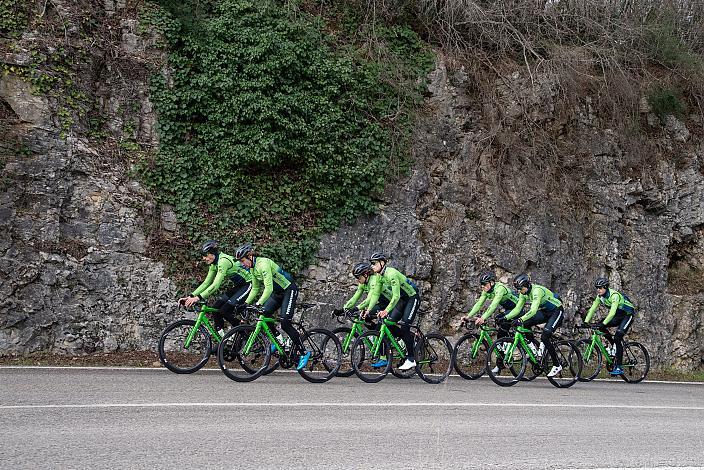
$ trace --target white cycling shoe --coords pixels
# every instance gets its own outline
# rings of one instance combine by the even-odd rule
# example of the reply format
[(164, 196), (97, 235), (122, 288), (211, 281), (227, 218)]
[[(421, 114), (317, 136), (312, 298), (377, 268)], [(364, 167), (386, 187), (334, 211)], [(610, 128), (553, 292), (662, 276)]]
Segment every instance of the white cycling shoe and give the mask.
[(416, 367), (416, 362), (413, 360), (406, 359), (406, 360), (399, 368), (399, 370), (405, 371), (413, 368)]
[(498, 366), (496, 366), (490, 371), (494, 374), (495, 374), (499, 373), (500, 369)]
[(547, 377), (553, 377), (557, 375), (562, 369), (562, 367), (560, 366), (553, 366), (553, 367), (549, 373), (548, 372)]

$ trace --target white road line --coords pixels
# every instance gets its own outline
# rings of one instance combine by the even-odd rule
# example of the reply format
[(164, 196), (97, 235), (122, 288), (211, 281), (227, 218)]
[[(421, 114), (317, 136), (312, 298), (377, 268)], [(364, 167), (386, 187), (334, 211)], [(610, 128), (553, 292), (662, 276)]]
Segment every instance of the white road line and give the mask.
[(106, 403), (84, 404), (0, 405), (0, 410), (54, 409), (111, 408), (167, 408), (190, 407), (211, 407), (258, 408), (274, 407), (279, 408), (348, 408), (371, 407), (381, 408), (404, 407), (426, 407), (437, 408), (446, 407), (451, 408), (455, 407), (470, 408), (483, 407), (506, 408), (556, 408), (579, 409), (669, 410), (678, 411), (704, 411), (704, 406), (627, 405), (566, 404), (542, 403), (479, 403), (457, 402), (435, 403), (431, 402), (401, 403), (371, 403), (361, 402), (357, 403), (329, 402), (267, 403), (239, 402), (223, 402), (219, 403), (205, 402), (195, 402), (173, 403)]
[[(569, 470), (704, 470), (704, 467), (604, 467), (602, 468), (570, 468)], [(561, 470), (566, 470), (568, 469), (558, 469)]]
[[(104, 370), (108, 371), (113, 370), (142, 371), (149, 371), (170, 372), (165, 367), (131, 367), (117, 366), (113, 367), (103, 366), (52, 366), (12, 365), (0, 366), (0, 370), (5, 369), (36, 369), (79, 370)], [(646, 379), (642, 383), (678, 384), (687, 385), (697, 385), (704, 386), (704, 382), (675, 381), (657, 380), (652, 380)], [(607, 382), (622, 383), (618, 379), (595, 379), (594, 382)], [(221, 369), (215, 368), (204, 368), (199, 371), (218, 371)], [(291, 373), (298, 373), (293, 370), (277, 370), (276, 373), (286, 372)], [(456, 374), (451, 374), (451, 377), (460, 377)], [(490, 380), (485, 376), (480, 379)], [(538, 379), (543, 379), (548, 380), (544, 377), (538, 377)]]

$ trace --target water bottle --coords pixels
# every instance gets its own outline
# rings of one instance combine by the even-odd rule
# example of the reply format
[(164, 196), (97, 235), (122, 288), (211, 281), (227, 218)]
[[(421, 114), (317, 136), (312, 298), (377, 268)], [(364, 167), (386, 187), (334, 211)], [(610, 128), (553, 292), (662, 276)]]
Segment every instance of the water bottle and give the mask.
[(537, 353), (538, 357), (542, 357), (544, 353), (545, 346), (543, 342), (540, 342), (538, 351)]

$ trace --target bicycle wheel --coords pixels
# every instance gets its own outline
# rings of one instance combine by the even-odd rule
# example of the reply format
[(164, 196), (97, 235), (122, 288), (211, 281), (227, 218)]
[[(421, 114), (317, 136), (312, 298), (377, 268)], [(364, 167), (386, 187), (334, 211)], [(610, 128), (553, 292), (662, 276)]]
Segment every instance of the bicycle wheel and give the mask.
[(311, 352), (311, 356), (306, 366), (298, 371), (301, 376), (308, 381), (314, 383), (322, 383), (327, 381), (336, 375), (340, 368), (343, 357), (340, 342), (335, 334), (328, 330), (320, 328), (308, 330), (301, 340), (305, 351)]
[(639, 383), (646, 377), (649, 371), (650, 363), (649, 354), (646, 349), (641, 343), (635, 342), (629, 342), (624, 344), (623, 359), (621, 366), (625, 373), (620, 376), (623, 380), (629, 383)]
[(351, 351), (353, 343), (356, 337), (351, 336), (351, 328), (347, 327), (338, 327), (331, 332), (340, 340), (342, 356), (339, 369), (336, 375), (340, 377), (349, 377), (354, 374), (354, 370), (351, 364)]
[(387, 375), (391, 368), (391, 346), (386, 338), (381, 339), (378, 331), (367, 331), (358, 337), (353, 344), (351, 352), (351, 363), (356, 375), (365, 382), (370, 383), (375, 383), (380, 381)]
[(196, 331), (189, 345), (185, 347), (186, 339), (195, 326), (196, 321), (183, 319), (169, 324), (163, 331), (158, 342), (158, 352), (161, 363), (170, 371), (181, 374), (193, 373), (201, 368), (207, 363), (211, 353), (211, 337), (206, 328), (202, 326)]
[[(562, 388), (568, 388), (575, 384), (580, 376), (582, 369), (582, 358), (579, 350), (573, 341), (564, 340), (553, 343), (562, 370), (552, 377), (547, 378), (555, 387)], [(545, 370), (549, 372), (554, 364), (546, 350), (545, 356), (546, 358), (545, 364), (546, 364)]]
[(460, 338), (454, 347), (452, 360), (454, 368), (461, 377), (468, 380), (474, 380), (479, 378), (486, 372), (487, 354), (490, 345), (485, 341), (479, 341), (480, 336), (475, 333), (468, 333)]
[[(526, 352), (526, 369), (521, 379), (523, 381), (532, 381), (544, 372), (544, 368), (543, 366), (544, 362), (541, 358), (541, 356), (537, 356), (533, 353), (538, 362), (535, 362)], [(540, 346), (540, 342), (534, 337), (530, 342), (534, 346), (536, 351), (538, 351)]]
[(407, 354), (406, 353), (406, 346), (404, 340), (396, 337), (397, 342), (401, 349), (401, 353), (391, 345), (391, 372), (395, 377), (402, 379), (408, 379), (416, 375), (416, 370), (413, 368), (406, 370), (400, 370), (399, 367), (405, 362)]
[[(525, 352), (519, 347), (513, 348), (513, 338), (506, 337), (498, 339), (489, 349), (487, 357), (486, 371), (492, 381), (498, 385), (505, 387), (515, 385), (522, 377), (525, 371), (526, 363)], [(512, 348), (511, 354), (507, 354), (508, 348)]]
[(218, 362), (223, 373), (232, 380), (240, 382), (250, 382), (262, 375), (267, 368), (271, 357), (270, 344), (266, 336), (260, 332), (253, 340), (250, 349), (245, 351), (247, 344), (254, 333), (256, 326), (248, 325), (242, 325), (230, 330), (223, 338), (218, 349)]
[(582, 372), (579, 377), (578, 380), (582, 382), (587, 382), (591, 381), (597, 377), (601, 371), (602, 367), (603, 357), (601, 351), (597, 345), (592, 346), (592, 339), (583, 339), (577, 342), (577, 347), (581, 354), (583, 362)]
[(426, 383), (437, 384), (444, 382), (451, 373), (452, 367), (453, 348), (449, 340), (444, 336), (438, 333), (430, 333), (421, 337), (415, 346), (416, 370), (418, 374)]

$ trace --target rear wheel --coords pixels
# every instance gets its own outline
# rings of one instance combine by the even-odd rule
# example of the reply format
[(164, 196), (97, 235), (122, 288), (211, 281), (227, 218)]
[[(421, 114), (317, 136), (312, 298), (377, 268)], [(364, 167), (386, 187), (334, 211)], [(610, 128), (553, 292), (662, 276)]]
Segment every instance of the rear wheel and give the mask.
[(591, 339), (583, 339), (577, 342), (577, 347), (581, 354), (583, 362), (582, 372), (578, 380), (583, 382), (587, 382), (591, 381), (597, 377), (601, 371), (603, 358), (601, 351), (597, 344), (593, 343)]
[[(401, 349), (400, 353), (396, 348), (391, 345), (391, 354), (392, 358), (391, 363), (391, 374), (400, 379), (407, 379), (413, 377), (416, 373), (415, 367), (407, 370), (401, 370), (400, 367), (406, 360), (406, 353), (407, 349), (404, 340), (396, 337), (396, 341)], [(416, 336), (416, 342), (418, 339)]]
[(468, 380), (474, 380), (479, 378), (485, 374), (489, 344), (485, 341), (480, 341), (480, 336), (475, 333), (468, 333), (459, 339), (454, 348), (452, 360), (454, 368), (461, 377)]
[(637, 342), (629, 342), (624, 344), (623, 359), (621, 367), (624, 371), (624, 375), (619, 376), (625, 381), (629, 383), (639, 383), (646, 377), (649, 371), (650, 363), (649, 354), (643, 345)]
[(308, 381), (314, 383), (322, 383), (328, 381), (337, 374), (340, 368), (343, 356), (340, 343), (336, 335), (330, 331), (325, 329), (311, 329), (302, 337), (301, 341), (305, 350), (311, 353), (311, 355), (306, 366), (298, 371), (301, 376)]
[(158, 345), (158, 352), (161, 363), (170, 371), (181, 374), (193, 373), (201, 368), (207, 363), (211, 353), (211, 338), (206, 328), (202, 326), (194, 333), (192, 339), (186, 344), (188, 338), (195, 326), (196, 321), (183, 319), (172, 323), (165, 328), (160, 337)]
[(450, 374), (452, 369), (452, 350), (452, 345), (446, 337), (438, 333), (430, 333), (421, 337), (415, 347), (416, 371), (421, 378), (428, 383), (437, 384), (444, 382)]
[(581, 354), (573, 341), (562, 340), (564, 341), (553, 342), (559, 363), (554, 364), (546, 350), (545, 370), (548, 374), (553, 366), (558, 365), (562, 367), (561, 371), (552, 377), (547, 378), (555, 387), (562, 388), (568, 388), (575, 384), (580, 376), (582, 369), (582, 361)]
[(526, 363), (525, 352), (519, 347), (513, 347), (513, 338), (506, 337), (498, 339), (490, 348), (487, 357), (486, 371), (492, 381), (498, 385), (505, 387), (515, 385), (522, 377), (525, 371)]
[[(230, 330), (223, 338), (218, 349), (218, 361), (221, 369), (228, 378), (240, 382), (251, 382), (260, 376), (267, 370), (271, 357), (270, 344), (265, 334), (261, 332), (252, 338), (256, 328), (251, 325), (242, 325)], [(247, 347), (251, 337), (251, 346)]]
[(352, 366), (357, 376), (362, 380), (368, 383), (375, 383), (380, 381), (387, 375), (391, 368), (391, 348), (390, 344), (386, 338), (382, 339), (377, 331), (367, 331), (358, 337), (353, 344), (351, 352), (351, 360)]

